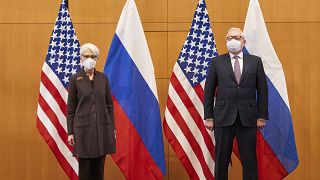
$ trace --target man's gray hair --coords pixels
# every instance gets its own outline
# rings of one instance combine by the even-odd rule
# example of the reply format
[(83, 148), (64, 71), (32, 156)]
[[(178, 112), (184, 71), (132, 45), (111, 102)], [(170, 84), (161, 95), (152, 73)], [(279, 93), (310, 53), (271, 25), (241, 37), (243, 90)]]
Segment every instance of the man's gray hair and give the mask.
[(80, 54), (82, 57), (85, 51), (86, 50), (88, 49), (92, 51), (94, 55), (99, 56), (99, 49), (94, 44), (90, 43), (85, 43), (85, 44), (81, 46), (80, 50)]
[(242, 38), (243, 36), (243, 39), (246, 39), (244, 34), (240, 28), (235, 27), (231, 27), (231, 28), (227, 30), (226, 37), (227, 38), (228, 33), (232, 31), (239, 31)]

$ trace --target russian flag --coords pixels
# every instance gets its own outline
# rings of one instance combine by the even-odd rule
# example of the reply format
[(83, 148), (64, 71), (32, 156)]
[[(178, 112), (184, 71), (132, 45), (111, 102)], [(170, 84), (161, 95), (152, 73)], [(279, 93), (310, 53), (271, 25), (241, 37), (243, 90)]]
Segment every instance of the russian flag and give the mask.
[(164, 155), (164, 151), (160, 111), (155, 78), (153, 64), (136, 5), (134, 0), (128, 0), (123, 8), (109, 52), (104, 69), (104, 73), (108, 76), (112, 94), (114, 101), (116, 132), (116, 142), (117, 148), (116, 153), (111, 155), (120, 168), (126, 179), (162, 179), (166, 172)]
[(258, 132), (257, 141), (258, 171), (259, 169), (259, 180), (275, 180), (282, 179), (285, 177), (297, 167), (299, 163), (294, 136), (290, 109), (285, 78), (282, 66), (273, 47), (270, 39), (268, 33), (258, 0), (250, 0), (248, 11), (244, 27), (244, 32), (246, 39), (246, 50), (251, 54), (259, 56), (262, 58), (263, 63), (268, 82), (269, 104), (268, 106), (269, 110), (269, 120), (267, 120), (265, 128)]

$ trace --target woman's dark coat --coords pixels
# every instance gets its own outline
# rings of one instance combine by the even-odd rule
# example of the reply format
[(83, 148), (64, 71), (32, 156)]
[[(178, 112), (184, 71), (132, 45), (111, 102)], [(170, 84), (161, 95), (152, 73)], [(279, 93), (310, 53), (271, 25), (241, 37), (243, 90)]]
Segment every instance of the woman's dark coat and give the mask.
[(113, 103), (108, 80), (106, 76), (102, 73), (97, 71), (94, 72), (94, 76), (93, 85), (83, 69), (82, 69), (70, 78), (70, 84), (67, 107), (67, 126), (69, 135), (74, 135), (75, 141), (74, 156), (82, 158), (94, 158), (114, 153), (116, 148), (115, 141), (115, 131), (114, 114)]

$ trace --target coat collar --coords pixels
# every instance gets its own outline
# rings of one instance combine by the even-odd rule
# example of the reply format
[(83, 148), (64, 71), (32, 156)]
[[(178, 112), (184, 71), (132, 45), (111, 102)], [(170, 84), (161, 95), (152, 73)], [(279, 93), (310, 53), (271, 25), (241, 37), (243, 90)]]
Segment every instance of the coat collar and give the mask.
[[(243, 52), (240, 52), (237, 56), (240, 58), (243, 59)], [(230, 59), (235, 58), (233, 57), (237, 55), (231, 54), (233, 53), (229, 52)]]
[[(85, 77), (86, 77), (86, 73), (83, 67), (80, 71), (80, 74)], [(96, 76), (97, 75), (96, 70), (94, 67), (94, 76)]]
[(97, 69), (94, 69), (94, 74), (93, 81), (94, 79), (93, 88), (89, 78), (86, 74), (85, 70), (82, 68), (79, 72), (79, 76), (83, 78), (83, 82), (85, 85), (86, 86), (90, 89), (91, 92), (96, 91), (97, 84), (98, 84), (101, 78), (100, 74), (95, 70)]
[(223, 59), (223, 63), (225, 66), (228, 72), (231, 77), (235, 82), (236, 83), (237, 83), (234, 73), (231, 63), (231, 59), (229, 53), (225, 54)]
[[(225, 53), (223, 60), (224, 58), (223, 62), (229, 74), (232, 78), (236, 84), (238, 84), (236, 79), (234, 73), (231, 63), (231, 58), (229, 53), (227, 53), (226, 55)], [(245, 76), (246, 76), (249, 64), (248, 59), (249, 59), (249, 55), (245, 54), (243, 54), (243, 65), (242, 74), (241, 76), (239, 85), (241, 85), (241, 84), (244, 80)]]
[(245, 54), (244, 53), (243, 60), (243, 65), (242, 74), (241, 76), (239, 85), (241, 85), (241, 84), (244, 80), (247, 74), (249, 63), (248, 58), (249, 60), (249, 56)]

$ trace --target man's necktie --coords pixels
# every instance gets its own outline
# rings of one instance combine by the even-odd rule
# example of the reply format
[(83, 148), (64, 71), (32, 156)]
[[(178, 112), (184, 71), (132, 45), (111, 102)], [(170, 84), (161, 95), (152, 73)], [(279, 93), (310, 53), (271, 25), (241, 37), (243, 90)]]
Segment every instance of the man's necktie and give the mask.
[(232, 57), (235, 59), (234, 68), (234, 72), (236, 79), (238, 83), (239, 84), (241, 76), (240, 64), (238, 58), (240, 57), (237, 56)]

